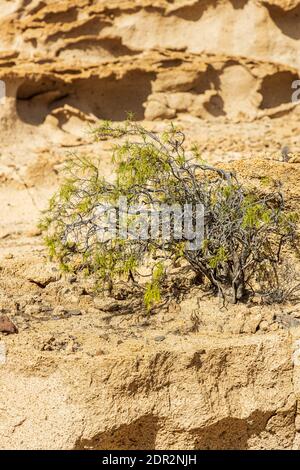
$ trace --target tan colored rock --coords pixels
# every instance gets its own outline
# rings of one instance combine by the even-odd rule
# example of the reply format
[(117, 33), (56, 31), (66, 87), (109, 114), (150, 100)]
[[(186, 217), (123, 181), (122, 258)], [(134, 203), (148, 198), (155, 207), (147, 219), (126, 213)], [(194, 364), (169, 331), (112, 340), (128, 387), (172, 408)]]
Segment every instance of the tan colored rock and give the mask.
[(176, 113), (174, 109), (170, 109), (167, 105), (160, 101), (154, 100), (154, 99), (149, 101), (146, 107), (145, 112), (145, 119), (149, 120), (166, 119), (170, 119), (175, 117)]
[(250, 334), (250, 333), (254, 334), (257, 330), (259, 326), (262, 319), (262, 315), (260, 313), (250, 312), (248, 316), (246, 318), (243, 327), (243, 331), (246, 333)]
[(9, 334), (18, 333), (18, 329), (17, 328), (7, 315), (1, 315), (0, 318), (0, 332), (3, 333)]
[(300, 154), (298, 155), (294, 155), (290, 158), (290, 162), (293, 163), (300, 163)]
[(25, 274), (28, 281), (33, 283), (42, 288), (46, 287), (47, 285), (60, 279), (61, 275), (57, 268), (54, 264), (46, 263), (36, 264), (28, 267)]
[(193, 102), (194, 96), (190, 93), (178, 92), (180, 93), (172, 93), (168, 94), (166, 98), (167, 98), (168, 106), (173, 109), (177, 112), (188, 112), (191, 108)]
[(297, 391), (293, 385), (294, 368), (291, 355), (291, 341), (288, 333), (228, 339), (192, 337), (187, 341), (168, 337), (153, 348), (127, 343), (119, 345), (118, 350), (92, 357), (77, 356), (72, 345), (59, 356), (53, 345), (64, 344), (52, 339), (48, 343), (53, 346), (47, 351), (35, 351), (28, 349), (19, 358), (13, 345), (9, 346), (9, 360), (0, 370), (0, 381), (6, 393), (1, 404), (2, 409), (11, 411), (4, 414), (0, 426), (0, 448), (5, 449), (70, 449), (74, 448), (103, 449), (253, 449), (292, 448), (295, 432), (295, 416)]

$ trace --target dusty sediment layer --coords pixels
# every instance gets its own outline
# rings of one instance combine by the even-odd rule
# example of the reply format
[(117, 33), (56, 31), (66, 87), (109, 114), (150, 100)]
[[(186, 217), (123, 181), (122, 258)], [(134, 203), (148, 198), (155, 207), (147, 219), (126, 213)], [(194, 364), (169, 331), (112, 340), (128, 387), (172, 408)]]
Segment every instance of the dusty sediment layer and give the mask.
[(1, 383), (3, 391), (1, 407), (5, 410), (0, 427), (0, 448), (74, 449), (282, 449), (299, 448), (299, 418), (297, 414), (297, 402), (299, 394), (299, 365), (295, 366), (295, 341), (300, 335), (299, 328), (292, 333), (284, 332), (238, 338), (193, 336), (179, 337), (170, 336), (161, 344), (150, 338), (125, 340), (115, 351), (103, 352), (78, 354), (29, 350), (25, 335), (16, 348), (10, 344), (7, 366), (1, 366)]

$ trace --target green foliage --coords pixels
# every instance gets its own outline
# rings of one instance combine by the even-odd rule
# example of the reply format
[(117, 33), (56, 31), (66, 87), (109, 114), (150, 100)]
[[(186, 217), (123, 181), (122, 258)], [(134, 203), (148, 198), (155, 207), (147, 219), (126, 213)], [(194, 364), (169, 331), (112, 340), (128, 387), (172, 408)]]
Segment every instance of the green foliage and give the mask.
[(219, 265), (227, 261), (228, 258), (226, 252), (225, 248), (222, 246), (217, 249), (215, 254), (210, 258), (209, 263), (210, 268), (215, 269), (217, 269)]
[(242, 229), (251, 229), (255, 228), (257, 229), (263, 224), (269, 224), (271, 221), (271, 211), (262, 204), (253, 202), (253, 203), (244, 204), (245, 211), (242, 222)]
[(153, 306), (161, 300), (161, 292), (160, 287), (161, 281), (164, 275), (164, 267), (163, 263), (160, 263), (154, 267), (152, 275), (152, 280), (146, 284), (144, 296), (144, 301), (147, 311), (150, 312)]
[[(112, 157), (116, 178), (114, 183), (108, 182), (101, 176), (100, 161), (88, 156), (71, 155), (65, 166), (65, 179), (60, 189), (53, 197), (40, 225), (45, 234), (45, 242), (52, 258), (57, 259), (62, 269), (74, 272), (82, 271), (88, 276), (93, 276), (97, 285), (112, 286), (118, 279), (139, 276), (139, 268), (148, 263), (153, 264), (151, 279), (146, 284), (140, 283), (143, 291), (145, 305), (148, 312), (162, 299), (161, 285), (168, 267), (179, 260), (184, 260), (194, 272), (205, 276), (219, 295), (235, 302), (243, 298), (250, 285), (252, 292), (269, 287), (278, 278), (275, 274), (280, 263), (282, 250), (287, 246), (293, 248), (296, 244), (299, 214), (287, 212), (282, 194), (277, 190), (266, 192), (253, 191), (242, 185), (233, 174), (209, 165), (202, 160), (197, 145), (186, 151), (184, 134), (174, 126), (160, 136), (128, 120), (123, 124), (113, 125), (106, 121), (93, 131), (96, 140), (109, 139), (119, 142), (112, 147)], [(130, 204), (144, 204), (149, 210), (156, 204), (178, 205), (182, 208), (186, 203), (203, 204), (205, 213), (204, 239), (198, 249), (190, 250), (185, 240), (178, 240), (171, 236), (169, 240), (162, 239), (161, 232), (155, 237), (122, 237), (119, 232), (113, 237), (100, 239), (97, 212), (107, 204), (114, 206), (121, 196), (125, 196)], [(124, 214), (124, 221), (129, 233), (136, 228), (136, 217)], [(162, 259), (161, 263), (153, 263), (156, 258)]]

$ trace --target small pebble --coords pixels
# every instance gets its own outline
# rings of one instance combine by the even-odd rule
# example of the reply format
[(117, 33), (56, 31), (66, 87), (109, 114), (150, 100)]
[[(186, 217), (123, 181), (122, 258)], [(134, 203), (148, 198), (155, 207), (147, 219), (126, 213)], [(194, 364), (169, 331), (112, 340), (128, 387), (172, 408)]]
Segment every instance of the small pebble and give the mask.
[(157, 336), (153, 339), (157, 342), (161, 342), (165, 340), (167, 338), (164, 336)]
[(262, 320), (259, 325), (259, 328), (262, 330), (267, 330), (269, 326), (269, 322), (265, 320)]
[(68, 314), (76, 316), (82, 315), (82, 311), (78, 309), (73, 309), (75, 310), (68, 310)]
[(53, 316), (56, 317), (60, 317), (65, 316), (66, 312), (65, 308), (61, 306), (57, 306), (53, 311)]
[(10, 319), (7, 315), (4, 315), (0, 316), (0, 332), (10, 334), (18, 333), (18, 329)]

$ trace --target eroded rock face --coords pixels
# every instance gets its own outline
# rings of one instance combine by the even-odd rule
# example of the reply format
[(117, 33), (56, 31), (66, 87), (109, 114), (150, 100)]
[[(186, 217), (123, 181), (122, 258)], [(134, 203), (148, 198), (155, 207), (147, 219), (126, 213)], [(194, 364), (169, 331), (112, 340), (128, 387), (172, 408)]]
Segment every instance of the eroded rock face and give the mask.
[[(44, 267), (39, 261), (41, 254), (7, 260), (0, 278), (0, 309), (9, 313), (20, 334), (0, 335), (0, 382), (1, 392), (0, 449), (300, 449), (298, 400), (300, 391), (300, 347), (299, 308), (289, 306), (282, 312), (283, 306), (236, 305), (224, 310), (217, 299), (202, 299), (203, 291), (197, 286), (183, 302), (175, 302), (149, 318), (129, 309), (125, 299), (117, 301), (106, 297), (95, 297), (86, 279), (75, 281), (72, 276), (52, 278), (51, 264), (44, 264), (49, 275), (49, 282), (41, 282)], [(28, 263), (36, 268), (28, 272)], [(198, 304), (196, 325), (194, 315)]]
[(23, 351), (21, 361), (11, 348), (7, 365), (0, 368), (1, 389), (6, 391), (1, 396), (1, 408), (7, 410), (1, 419), (0, 432), (0, 448), (77, 449), (282, 449), (299, 447), (296, 420), (299, 388), (299, 371), (295, 364), (294, 348), (296, 339), (300, 334), (297, 328), (292, 339), (291, 333), (281, 332), (254, 337), (232, 338), (207, 338), (203, 336), (174, 339), (169, 336), (163, 343), (150, 347), (139, 341), (132, 341), (122, 345), (116, 350), (93, 356), (55, 356), (50, 352), (37, 354), (32, 348), (31, 355)]
[(47, 116), (69, 105), (87, 115), (105, 119), (123, 120), (128, 110), (134, 112), (137, 119), (172, 119), (183, 113), (200, 118), (213, 120), (218, 117), (244, 121), (291, 112), (295, 106), (291, 101), (291, 85), (298, 77), (300, 62), (299, 4), (295, 2), (239, 0), (183, 1), (94, 1), (82, 0), (69, 2), (65, 0), (61, 2), (53, 1), (7, 2), (0, 18), (1, 34), (0, 77), (7, 82), (9, 96), (16, 99), (16, 109), (7, 104), (7, 111), (15, 120), (15, 113), (24, 123), (37, 125), (45, 122)]

